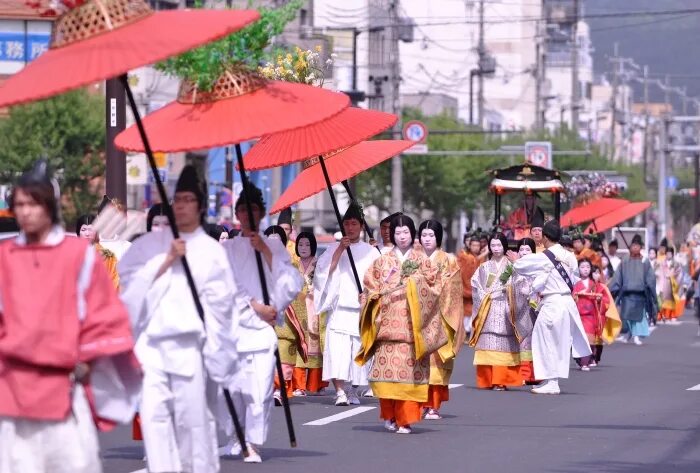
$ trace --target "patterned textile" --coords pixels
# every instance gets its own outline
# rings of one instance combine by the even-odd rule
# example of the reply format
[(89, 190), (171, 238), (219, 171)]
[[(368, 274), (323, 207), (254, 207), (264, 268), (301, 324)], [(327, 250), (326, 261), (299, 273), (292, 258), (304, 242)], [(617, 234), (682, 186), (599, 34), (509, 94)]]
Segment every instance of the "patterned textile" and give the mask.
[(605, 314), (610, 303), (607, 292), (604, 285), (596, 283), (590, 279), (588, 282), (588, 287), (582, 279), (575, 284), (573, 292), (573, 297), (576, 302), (579, 313), (590, 344), (602, 344), (602, 338), (605, 321)]
[[(308, 293), (308, 284), (305, 277), (305, 284), (302, 290), (297, 297), (286, 310), (284, 324), (275, 328), (278, 338), (278, 346), (282, 363), (287, 365), (298, 366), (298, 358), (305, 364), (308, 360), (309, 347), (308, 349), (308, 331), (305, 327), (308, 323), (306, 296)], [(300, 270), (301, 264), (298, 260), (292, 264)], [(314, 261), (310, 266), (312, 277), (315, 266), (315, 258)], [(318, 343), (314, 346), (314, 350), (318, 350)]]
[(476, 271), (480, 263), (478, 257), (464, 250), (459, 253), (458, 262), (460, 269), (462, 284), (462, 291), (464, 316), (471, 316), (473, 309), (471, 278)]
[(455, 257), (441, 250), (437, 250), (433, 256), (433, 260), (441, 274), (441, 279), (443, 283), (443, 288), (440, 294), (440, 312), (444, 329), (447, 335), (448, 343), (430, 356), (430, 385), (448, 385), (451, 377), (455, 358), (464, 344), (466, 333), (463, 322), (462, 289), (462, 280), (460, 268)]
[(326, 313), (317, 314), (314, 309), (313, 294), (313, 277), (318, 259), (314, 257), (308, 267), (304, 269), (301, 263), (297, 266), (305, 280), (304, 287), (292, 305), (297, 315), (303, 333), (304, 333), (307, 349), (307, 358), (306, 362), (300, 355), (297, 356), (296, 367), (301, 368), (322, 368), (322, 355), (325, 342), (326, 320)]
[(448, 342), (440, 315), (440, 296), (443, 286), (442, 276), (438, 269), (423, 252), (411, 250), (408, 260), (417, 263), (418, 269), (410, 276), (402, 277), (402, 265), (394, 251), (374, 261), (364, 280), (366, 303), (361, 314), (360, 326), (362, 347), (356, 359), (357, 364), (363, 365), (373, 357), (369, 378), (375, 396), (384, 399), (410, 400), (423, 402), (427, 400), (430, 371), (430, 360), (428, 355), (438, 350)]
[(519, 366), (520, 344), (516, 321), (524, 316), (524, 312), (518, 313), (516, 308), (527, 303), (528, 293), (523, 294), (526, 282), (522, 279), (509, 278), (504, 285), (500, 278), (507, 265), (506, 260), (499, 264), (492, 259), (481, 265), (472, 279), (474, 305), (476, 312), (473, 322), (472, 336), (469, 344), (476, 349), (474, 360), (474, 365)]

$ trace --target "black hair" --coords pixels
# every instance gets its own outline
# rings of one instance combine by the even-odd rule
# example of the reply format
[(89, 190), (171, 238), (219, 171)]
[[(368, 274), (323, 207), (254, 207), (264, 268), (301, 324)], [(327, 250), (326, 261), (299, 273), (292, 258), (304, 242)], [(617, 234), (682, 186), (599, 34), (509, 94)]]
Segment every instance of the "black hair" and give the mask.
[(311, 251), (311, 255), (315, 257), (317, 250), (317, 241), (315, 235), (311, 232), (305, 231), (298, 234), (296, 239), (295, 246), (295, 252), (297, 256), (302, 257), (299, 253), (299, 243), (301, 239), (308, 239), (310, 243)]
[(49, 215), (52, 224), (56, 225), (60, 223), (59, 210), (59, 203), (52, 185), (48, 185), (38, 182), (30, 182), (24, 183), (20, 181), (12, 191), (8, 200), (10, 210), (14, 215), (16, 195), (17, 191), (20, 190), (29, 195), (34, 201), (45, 209)]
[(592, 272), (594, 267), (596, 267), (589, 258), (583, 258), (578, 261), (578, 265), (580, 268), (580, 265), (584, 263), (588, 263), (591, 268), (591, 272)]
[(147, 216), (146, 226), (147, 232), (152, 232), (152, 227), (153, 221), (156, 216), (165, 216), (163, 204), (159, 203), (153, 205), (149, 210)]
[(422, 231), (426, 229), (433, 230), (436, 239), (437, 247), (442, 247), (443, 232), (443, 228), (442, 224), (438, 221), (433, 219), (422, 221), (418, 229), (418, 233), (419, 239), (422, 234)]
[(267, 228), (264, 232), (265, 235), (269, 237), (273, 233), (279, 236), (282, 242), (283, 246), (285, 246), (286, 247), (288, 239), (286, 233), (283, 228), (278, 225), (272, 225)]
[(531, 238), (525, 237), (518, 241), (517, 246), (517, 251), (519, 251), (521, 246), (525, 245), (530, 247), (532, 253), (536, 253), (536, 245), (535, 241)]
[(617, 239), (613, 239), (608, 243), (608, 247), (613, 246), (617, 248), (619, 245)]
[(508, 241), (506, 237), (503, 233), (499, 232), (495, 232), (488, 237), (488, 241), (489, 257), (493, 256), (490, 246), (491, 241), (495, 239), (500, 241), (502, 243), (504, 254), (508, 250), (509, 246), (508, 245)]
[(95, 218), (95, 216), (90, 214), (86, 214), (78, 217), (76, 221), (76, 227), (75, 231), (77, 236), (80, 236), (80, 231), (83, 225), (90, 225), (94, 222)]
[(415, 240), (416, 234), (416, 230), (415, 225), (412, 219), (405, 215), (401, 214), (396, 216), (391, 220), (390, 231), (390, 240), (392, 244), (396, 246), (395, 236), (394, 236), (396, 228), (401, 227), (408, 227), (411, 235), (412, 240)]
[(208, 235), (217, 241), (219, 241), (222, 233), (228, 233), (227, 229), (220, 225), (212, 224), (208, 224), (205, 229)]
[(266, 209), (262, 191), (256, 186), (252, 182), (248, 181), (245, 191), (242, 190), (238, 198), (235, 203), (234, 211), (237, 211), (240, 206), (245, 205), (246, 200), (250, 202), (251, 205), (257, 205), (260, 211), (264, 212)]
[(668, 246), (666, 250), (666, 254), (668, 254), (670, 251), (675, 257), (675, 250), (673, 246)]

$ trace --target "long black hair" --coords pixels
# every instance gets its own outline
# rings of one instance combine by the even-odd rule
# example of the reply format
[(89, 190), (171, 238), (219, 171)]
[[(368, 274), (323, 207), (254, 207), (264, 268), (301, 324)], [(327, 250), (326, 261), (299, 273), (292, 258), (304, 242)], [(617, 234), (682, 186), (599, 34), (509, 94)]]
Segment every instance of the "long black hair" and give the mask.
[(395, 236), (394, 235), (396, 228), (401, 227), (408, 227), (411, 235), (412, 240), (415, 240), (416, 234), (416, 229), (415, 224), (411, 218), (405, 215), (401, 214), (396, 216), (391, 220), (390, 229), (390, 240), (393, 245), (396, 246)]
[(421, 223), (418, 229), (418, 233), (419, 239), (422, 234), (422, 231), (426, 229), (433, 230), (436, 240), (437, 247), (441, 247), (442, 245), (443, 234), (444, 232), (442, 224), (438, 221), (433, 219), (429, 219)]
[(508, 241), (505, 235), (501, 232), (495, 232), (490, 235), (488, 241), (489, 254), (489, 258), (493, 257), (493, 253), (492, 253), (490, 245), (491, 241), (495, 239), (500, 241), (502, 243), (504, 254), (508, 250), (509, 246), (508, 245)]
[(314, 234), (311, 232), (305, 231), (298, 234), (296, 239), (295, 246), (295, 252), (297, 256), (302, 257), (299, 253), (299, 243), (301, 239), (308, 239), (310, 243), (311, 251), (311, 256), (315, 256), (317, 251), (317, 241)]
[(519, 253), (520, 247), (525, 245), (530, 247), (532, 253), (536, 253), (536, 244), (534, 240), (530, 238), (526, 237), (518, 241), (517, 246), (517, 250)]
[(264, 232), (265, 235), (269, 237), (273, 233), (279, 236), (282, 242), (282, 244), (286, 247), (288, 239), (286, 233), (283, 228), (278, 225), (272, 225), (267, 228)]
[(80, 237), (80, 231), (83, 225), (90, 225), (94, 222), (95, 218), (95, 216), (90, 214), (86, 214), (78, 217), (76, 221), (76, 235)]

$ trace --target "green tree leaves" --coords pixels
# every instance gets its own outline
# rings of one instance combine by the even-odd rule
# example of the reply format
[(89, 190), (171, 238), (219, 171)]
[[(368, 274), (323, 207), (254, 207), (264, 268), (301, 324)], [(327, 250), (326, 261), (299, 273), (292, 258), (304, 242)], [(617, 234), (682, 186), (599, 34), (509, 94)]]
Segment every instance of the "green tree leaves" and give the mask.
[(58, 177), (64, 198), (64, 215), (69, 222), (77, 215), (93, 210), (99, 195), (98, 188), (100, 183), (96, 179), (104, 175), (104, 162), (103, 151), (105, 143), (104, 100), (101, 94), (95, 95), (83, 90), (77, 90), (42, 101), (11, 108), (8, 117), (0, 119), (0, 164), (0, 181), (12, 183), (18, 174), (29, 168), (36, 159), (43, 156), (48, 158)]

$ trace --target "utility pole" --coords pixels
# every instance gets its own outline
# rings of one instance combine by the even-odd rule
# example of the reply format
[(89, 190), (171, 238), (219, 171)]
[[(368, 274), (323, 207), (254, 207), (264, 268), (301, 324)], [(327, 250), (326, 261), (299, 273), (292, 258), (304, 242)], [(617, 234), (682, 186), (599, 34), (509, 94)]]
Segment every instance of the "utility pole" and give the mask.
[(609, 143), (610, 155), (610, 160), (615, 162), (616, 150), (616, 125), (617, 103), (618, 81), (619, 80), (618, 73), (618, 69), (622, 64), (618, 56), (619, 52), (619, 45), (616, 41), (614, 44), (613, 71), (613, 81), (611, 97), (611, 119)]
[(666, 189), (666, 165), (669, 152), (669, 137), (670, 115), (663, 116), (661, 147), (659, 155), (658, 184), (658, 209), (659, 213), (657, 243), (661, 241), (666, 236), (667, 228)]
[[(399, 0), (392, 0), (389, 9), (391, 23), (390, 32), (390, 62), (391, 66), (392, 108), (392, 112), (400, 118), (394, 126), (392, 130), (392, 136), (399, 136), (402, 128), (401, 111), (399, 99), (400, 85), (399, 45), (398, 18), (398, 6)], [(403, 210), (402, 179), (402, 165), (401, 156), (396, 156), (392, 158), (391, 173), (391, 205), (392, 211), (396, 211)]]
[(127, 202), (126, 181), (126, 157), (124, 152), (117, 149), (114, 145), (114, 140), (119, 133), (124, 130), (126, 125), (125, 90), (118, 78), (107, 80), (105, 86), (106, 143), (105, 153), (106, 157), (105, 173), (106, 181), (106, 194), (111, 198), (117, 198), (126, 206)]
[(574, 133), (577, 133), (578, 127), (578, 115), (580, 97), (579, 76), (577, 29), (579, 17), (579, 0), (574, 0), (574, 16), (572, 30), (572, 48), (571, 52), (572, 64), (571, 103), (571, 128)]
[[(482, 69), (482, 65), (486, 56), (484, 22), (484, 0), (479, 0), (479, 40), (477, 50), (480, 70)], [(484, 76), (483, 71), (478, 74), (478, 83), (479, 87), (478, 96), (478, 126), (484, 128)]]

